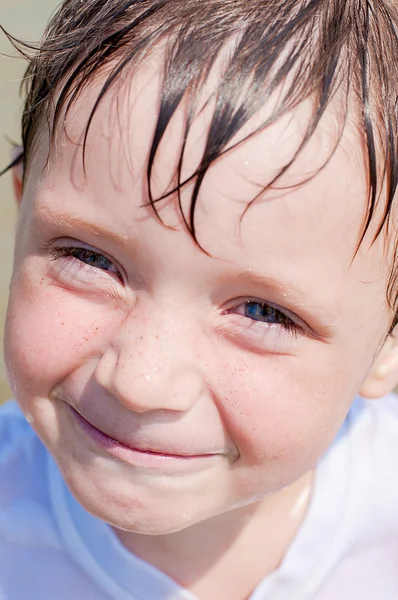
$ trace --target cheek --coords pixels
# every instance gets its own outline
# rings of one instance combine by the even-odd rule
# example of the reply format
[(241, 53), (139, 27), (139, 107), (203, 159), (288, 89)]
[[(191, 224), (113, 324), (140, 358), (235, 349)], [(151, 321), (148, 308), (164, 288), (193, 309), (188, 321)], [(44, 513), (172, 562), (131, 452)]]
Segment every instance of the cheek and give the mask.
[(223, 390), (220, 394), (223, 416), (231, 435), (241, 454), (241, 463), (261, 470), (266, 467), (268, 476), (274, 472), (286, 482), (296, 478), (314, 465), (332, 441), (346, 415), (354, 394), (350, 374), (343, 364), (335, 363), (331, 370), (332, 358), (330, 347), (322, 351), (307, 353), (299, 357), (283, 356), (250, 356), (234, 367), (226, 361), (216, 368), (224, 375), (222, 381)]
[(47, 395), (52, 386), (63, 379), (91, 356), (98, 354), (114, 324), (109, 309), (72, 294), (66, 290), (48, 283), (44, 280), (22, 271), (14, 278), (11, 286), (5, 333), (5, 354), (7, 369), (12, 389), (18, 400), (22, 391), (31, 395)]

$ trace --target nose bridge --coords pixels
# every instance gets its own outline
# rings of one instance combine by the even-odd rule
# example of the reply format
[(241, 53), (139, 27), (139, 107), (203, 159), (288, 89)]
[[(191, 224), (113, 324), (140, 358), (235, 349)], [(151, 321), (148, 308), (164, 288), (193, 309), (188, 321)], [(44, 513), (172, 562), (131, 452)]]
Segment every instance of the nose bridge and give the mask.
[(203, 382), (195, 357), (193, 334), (181, 319), (177, 320), (163, 311), (157, 309), (156, 313), (139, 316), (135, 314), (130, 315), (115, 334), (112, 345), (100, 360), (96, 375), (100, 384), (118, 398), (125, 407), (139, 413), (158, 409), (181, 411), (188, 410), (198, 398), (203, 390)]

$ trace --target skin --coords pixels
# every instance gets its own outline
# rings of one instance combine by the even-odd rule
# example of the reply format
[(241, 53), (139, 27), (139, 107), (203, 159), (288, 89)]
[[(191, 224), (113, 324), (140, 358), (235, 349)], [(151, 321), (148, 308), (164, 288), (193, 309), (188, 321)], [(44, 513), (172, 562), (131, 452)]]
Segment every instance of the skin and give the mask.
[[(382, 238), (371, 246), (372, 227), (354, 258), (366, 210), (365, 168), (357, 132), (350, 122), (334, 155), (317, 176), (301, 186), (266, 191), (239, 222), (245, 206), (297, 148), (311, 108), (305, 103), (268, 130), (242, 144), (211, 167), (202, 188), (196, 214), (197, 239), (208, 254), (201, 251), (185, 229), (174, 195), (157, 205), (162, 223), (147, 204), (145, 169), (159, 98), (159, 64), (148, 64), (119, 90), (118, 99), (108, 93), (93, 122), (88, 139), (86, 175), (82, 167), (80, 142), (99, 84), (91, 84), (70, 115), (47, 165), (48, 140), (42, 136), (26, 179), (20, 210), (5, 341), (7, 369), (14, 393), (31, 424), (57, 461), (70, 489), (86, 509), (113, 525), (124, 544), (203, 598), (246, 599), (259, 580), (278, 566), (306, 511), (315, 465), (331, 443), (358, 391), (369, 386), (382, 394), (390, 387), (395, 341), (380, 353), (393, 316), (385, 300), (390, 266)], [(338, 134), (338, 114), (332, 106), (310, 143), (280, 185), (297, 183), (323, 165)], [(154, 194), (169, 190), (182, 134), (183, 110), (177, 112), (156, 157)], [(195, 120), (187, 145), (183, 171), (188, 176), (200, 160), (209, 113), (205, 111)], [(140, 458), (116, 456), (90, 438), (74, 411), (108, 436), (142, 451)], [(243, 558), (250, 566), (234, 580), (231, 567)], [(266, 311), (262, 321), (253, 319), (262, 306), (254, 303), (270, 303), (279, 312)], [(382, 376), (377, 356), (389, 359), (389, 377)], [(266, 538), (268, 543), (260, 562), (252, 549)], [(189, 185), (182, 193), (183, 209), (189, 208)], [(73, 257), (53, 249), (80, 248)], [(270, 107), (265, 106), (257, 119), (263, 119)]]

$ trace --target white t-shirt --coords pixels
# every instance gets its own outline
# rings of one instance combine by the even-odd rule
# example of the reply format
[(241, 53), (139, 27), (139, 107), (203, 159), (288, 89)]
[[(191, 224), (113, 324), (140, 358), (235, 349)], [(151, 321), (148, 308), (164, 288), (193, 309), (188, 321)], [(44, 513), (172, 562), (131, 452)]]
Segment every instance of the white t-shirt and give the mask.
[[(398, 600), (398, 397), (390, 396), (380, 401), (370, 402), (357, 399), (331, 448), (318, 465), (312, 502), (304, 521), (281, 566), (277, 571), (264, 579), (253, 593), (249, 600)], [(191, 593), (183, 589), (160, 571), (128, 552), (121, 544), (109, 526), (88, 514), (71, 496), (53, 460), (26, 421), (15, 403), (11, 402), (0, 409), (0, 600), (195, 600)]]

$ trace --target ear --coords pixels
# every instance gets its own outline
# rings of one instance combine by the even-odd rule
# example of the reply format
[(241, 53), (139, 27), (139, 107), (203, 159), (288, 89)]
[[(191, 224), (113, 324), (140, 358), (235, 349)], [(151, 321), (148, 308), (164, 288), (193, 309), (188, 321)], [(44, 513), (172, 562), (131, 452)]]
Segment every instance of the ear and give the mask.
[(392, 391), (398, 385), (398, 324), (387, 337), (368, 374), (359, 391), (360, 395), (369, 399), (375, 399), (383, 397)]
[[(20, 206), (22, 198), (23, 184), (23, 147), (15, 147), (12, 152), (12, 159), (15, 164), (12, 168), (12, 176), (14, 192), (15, 197), (18, 207)], [(16, 160), (20, 157), (20, 160)]]

